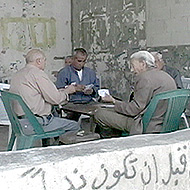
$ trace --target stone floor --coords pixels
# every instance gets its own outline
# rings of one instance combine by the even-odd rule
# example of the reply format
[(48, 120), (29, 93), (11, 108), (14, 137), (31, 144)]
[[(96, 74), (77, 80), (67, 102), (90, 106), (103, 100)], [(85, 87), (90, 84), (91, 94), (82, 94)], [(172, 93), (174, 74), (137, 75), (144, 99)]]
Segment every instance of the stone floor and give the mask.
[(0, 125), (0, 151), (6, 151), (8, 139), (9, 130), (9, 126), (4, 125)]

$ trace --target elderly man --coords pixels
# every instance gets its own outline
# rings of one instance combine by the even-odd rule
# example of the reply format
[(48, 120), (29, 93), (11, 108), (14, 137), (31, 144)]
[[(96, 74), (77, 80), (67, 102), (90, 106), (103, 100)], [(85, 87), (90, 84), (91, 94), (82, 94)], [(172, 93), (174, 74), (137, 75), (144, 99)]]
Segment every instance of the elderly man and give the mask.
[(97, 96), (97, 91), (99, 88), (99, 81), (96, 76), (95, 72), (91, 69), (85, 66), (86, 61), (87, 57), (87, 53), (85, 49), (81, 48), (76, 48), (74, 51), (73, 59), (72, 63), (59, 71), (57, 78), (56, 85), (58, 89), (63, 88), (68, 85), (72, 85), (71, 84), (75, 86), (77, 92), (70, 95), (70, 102), (81, 103), (85, 103), (91, 101), (93, 97)]
[(178, 89), (182, 89), (183, 87), (183, 86), (180, 73), (177, 69), (167, 66), (164, 62), (162, 56), (162, 54), (158, 52), (151, 52), (152, 56), (153, 55), (155, 59), (155, 63), (158, 69), (162, 70), (168, 73), (175, 81)]
[[(44, 70), (46, 63), (46, 59), (44, 53), (40, 50), (36, 49), (32, 49), (27, 53), (26, 58), (26, 66), (22, 69), (17, 72), (13, 77), (11, 81), (10, 91), (17, 94), (21, 96), (25, 102), (29, 107), (43, 127), (45, 132), (54, 130), (61, 129), (65, 130), (66, 132), (70, 131), (77, 132), (79, 129), (77, 122), (61, 118), (55, 117), (51, 114), (52, 105), (60, 104), (64, 104), (68, 99), (68, 95), (73, 93), (76, 91), (74, 86), (71, 85), (66, 88), (57, 90), (56, 86), (53, 83), (48, 77)], [(30, 125), (26, 125), (28, 121), (22, 118), (23, 112), (17, 103), (15, 102), (14, 108), (23, 126), (23, 129), (26, 134), (30, 134), (34, 132)]]
[[(116, 129), (122, 132), (123, 131), (129, 132), (131, 135), (136, 134), (142, 134), (143, 129), (142, 122), (141, 118), (146, 109), (146, 107), (149, 103), (152, 97), (156, 94), (161, 92), (168, 91), (176, 89), (176, 84), (172, 77), (165, 72), (154, 68), (156, 67), (154, 58), (149, 52), (145, 51), (140, 51), (131, 55), (130, 60), (130, 67), (132, 72), (136, 75), (136, 79), (134, 89), (134, 96), (131, 102), (126, 102), (115, 100), (112, 96), (108, 95), (101, 99), (106, 102), (110, 102), (114, 104), (114, 109), (106, 108), (108, 109), (102, 108), (96, 111), (95, 118), (100, 127), (100, 134), (103, 138), (112, 136), (112, 129)], [(166, 105), (160, 102), (153, 119), (151, 120), (149, 125), (147, 129), (147, 133), (158, 133), (161, 129), (162, 121), (162, 117), (166, 109)]]

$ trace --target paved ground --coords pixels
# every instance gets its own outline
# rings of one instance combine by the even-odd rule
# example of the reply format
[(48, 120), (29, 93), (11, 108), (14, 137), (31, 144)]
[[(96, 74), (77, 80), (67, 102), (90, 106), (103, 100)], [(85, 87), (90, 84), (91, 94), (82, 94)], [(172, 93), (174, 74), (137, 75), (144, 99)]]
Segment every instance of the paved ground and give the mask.
[[(8, 140), (9, 130), (9, 126), (5, 125), (0, 125), (0, 152), (8, 150), (7, 149)], [(67, 143), (70, 144), (70, 141), (75, 141), (76, 143), (78, 142), (87, 141), (93, 139), (94, 137), (96, 138), (98, 137), (90, 135), (85, 137), (86, 138), (81, 138), (80, 136), (76, 137), (78, 138), (74, 140), (72, 136), (69, 136), (67, 133), (67, 138), (63, 139), (65, 140), (64, 143), (67, 144)], [(90, 126), (89, 119), (83, 119), (81, 124), (84, 128), (84, 130), (88, 133), (90, 129)], [(41, 143), (38, 142), (36, 145), (37, 146), (41, 146)]]
[(8, 139), (8, 133), (9, 129), (8, 131), (9, 127), (10, 126), (4, 126), (0, 125), (0, 151), (6, 151)]
[[(9, 132), (9, 126), (3, 125), (5, 126), (1, 125), (0, 126), (0, 152), (5, 151), (6, 151), (7, 147), (8, 138)], [(88, 119), (85, 119), (83, 120), (81, 125), (83, 126), (85, 131), (88, 132), (89, 132), (89, 130), (90, 128)], [(180, 125), (182, 126), (179, 128), (185, 128), (185, 124), (183, 120), (182, 121)], [(85, 140), (84, 138), (84, 141), (88, 141), (89, 138), (90, 141), (91, 137), (91, 136), (88, 137), (88, 135)], [(78, 139), (75, 141), (80, 140), (78, 141), (82, 142), (79, 136)], [(189, 117), (188, 116), (188, 121), (190, 121)], [(39, 146), (38, 144), (37, 146)]]

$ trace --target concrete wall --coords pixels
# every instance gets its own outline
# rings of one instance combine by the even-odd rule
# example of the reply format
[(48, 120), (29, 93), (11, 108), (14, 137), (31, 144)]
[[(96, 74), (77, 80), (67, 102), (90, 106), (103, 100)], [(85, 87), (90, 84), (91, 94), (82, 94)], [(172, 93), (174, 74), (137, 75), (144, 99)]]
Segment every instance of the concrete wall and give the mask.
[[(117, 95), (124, 99), (128, 99), (130, 87), (133, 83), (133, 78), (127, 66), (127, 57), (133, 52), (141, 49), (156, 50), (164, 52), (164, 57), (169, 65), (175, 67), (180, 70), (181, 74), (190, 78), (190, 66), (189, 25), (189, 1), (183, 0), (179, 1), (165, 0), (148, 0), (95, 0), (97, 1), (89, 0), (53, 0), (0, 0), (0, 64), (0, 80), (9, 80), (13, 73), (24, 66), (24, 59), (23, 55), (31, 48), (42, 48), (47, 55), (49, 65), (46, 70), (53, 80), (55, 80), (51, 74), (52, 71), (57, 71), (64, 65), (63, 61), (63, 57), (71, 53), (72, 48), (82, 46), (88, 50), (89, 54), (88, 66), (92, 67), (101, 76), (102, 86), (110, 89), (114, 95)], [(71, 22), (71, 12), (72, 14), (72, 32), (70, 26)]]
[(55, 147), (30, 149), (21, 151), (0, 153), (0, 179), (1, 189), (8, 189), (13, 190), (17, 189), (22, 190), (26, 189), (29, 190), (56, 190), (60, 189), (65, 190), (87, 190), (96, 189), (103, 190), (107, 189), (118, 190), (172, 190), (186, 190), (190, 189), (190, 142), (189, 138), (190, 134), (190, 129), (167, 134), (157, 135), (144, 135), (113, 139), (96, 141), (85, 143)]
[(4, 81), (10, 79), (13, 73), (23, 67), (25, 63), (23, 55), (25, 55), (28, 50), (32, 48), (41, 48), (45, 53), (47, 57), (48, 65), (46, 70), (51, 77), (51, 72), (55, 70), (56, 71), (61, 68), (64, 64), (64, 60), (59, 58), (67, 55), (71, 53), (71, 4), (70, 0), (63, 0), (65, 1), (57, 0), (0, 0), (0, 68), (0, 80)]
[(187, 77), (190, 77), (189, 65), (190, 61), (190, 20), (190, 15), (189, 10), (190, 6), (190, 2), (185, 0), (178, 0), (174, 1), (170, 0), (163, 0), (159, 1), (153, 0), (146, 0), (146, 33), (147, 47), (151, 47), (153, 49), (157, 50), (162, 51), (167, 64), (180, 70), (181, 74)]
[(190, 14), (189, 10), (190, 6), (190, 2), (185, 0), (179, 0), (175, 1), (169, 0), (163, 0), (159, 1), (155, 0), (146, 0), (146, 30), (147, 34), (146, 38), (147, 42), (147, 46), (167, 46), (186, 45), (190, 45)]
[(134, 50), (145, 47), (146, 43), (145, 30), (145, 4), (144, 0), (133, 0), (135, 1), (127, 0), (95, 0), (97, 1), (89, 0), (72, 0), (73, 28), (73, 47), (82, 46), (87, 49), (90, 55), (89, 58), (89, 65), (96, 70), (98, 74), (102, 76), (102, 86), (105, 87), (110, 88), (113, 94), (118, 94), (124, 98), (128, 97), (129, 91), (125, 90), (130, 88), (132, 77), (127, 67), (125, 58)]
[(187, 77), (190, 77), (189, 65), (190, 63), (190, 38), (189, 25), (190, 15), (189, 11), (190, 5), (189, 1), (183, 0), (117, 0), (94, 0), (72, 0), (73, 28), (73, 43), (74, 47), (81, 46), (85, 47), (90, 52), (89, 65), (95, 69), (102, 77), (102, 85), (112, 90), (112, 93), (124, 99), (128, 99), (128, 97), (130, 86), (133, 82), (133, 79), (129, 71), (125, 57), (128, 57), (131, 53), (142, 49), (153, 50), (157, 50), (162, 52), (167, 64), (180, 70), (181, 74)]

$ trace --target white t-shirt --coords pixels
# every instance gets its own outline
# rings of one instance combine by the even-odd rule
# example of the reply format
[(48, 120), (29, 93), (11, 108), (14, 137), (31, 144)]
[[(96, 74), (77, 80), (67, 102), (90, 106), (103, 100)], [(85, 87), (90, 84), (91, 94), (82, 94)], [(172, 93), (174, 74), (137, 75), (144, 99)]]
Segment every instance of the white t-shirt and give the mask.
[(82, 80), (82, 68), (79, 72), (77, 69), (77, 71), (80, 81)]

